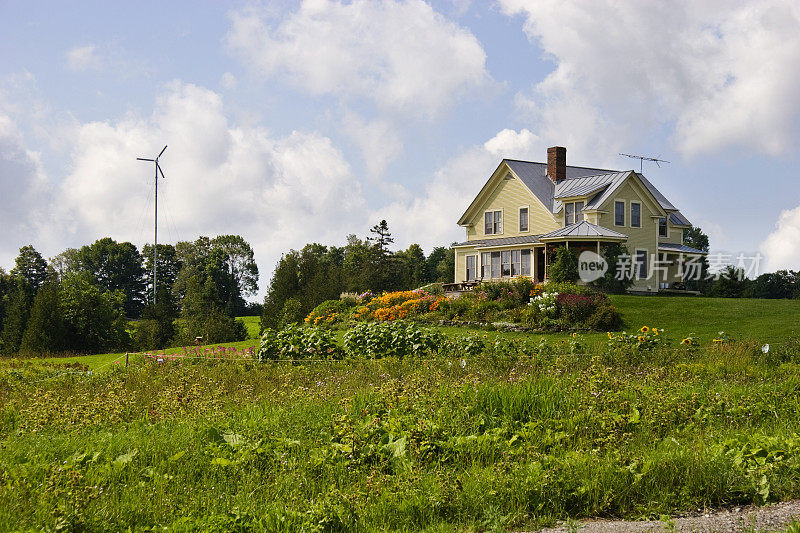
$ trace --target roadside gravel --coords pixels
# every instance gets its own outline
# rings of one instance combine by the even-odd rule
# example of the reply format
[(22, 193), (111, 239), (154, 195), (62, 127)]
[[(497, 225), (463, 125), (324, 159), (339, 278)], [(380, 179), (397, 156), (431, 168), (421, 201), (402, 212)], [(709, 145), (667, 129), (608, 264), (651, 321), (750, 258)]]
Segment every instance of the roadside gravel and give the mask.
[(588, 520), (578, 522), (574, 524), (539, 530), (540, 533), (568, 533), (576, 530), (582, 533), (598, 533), (602, 532), (619, 533), (660, 532), (667, 531), (709, 533), (746, 532), (768, 532), (783, 531), (795, 520), (800, 520), (800, 500), (758, 507), (754, 506), (734, 507), (708, 511), (662, 521), (634, 521)]

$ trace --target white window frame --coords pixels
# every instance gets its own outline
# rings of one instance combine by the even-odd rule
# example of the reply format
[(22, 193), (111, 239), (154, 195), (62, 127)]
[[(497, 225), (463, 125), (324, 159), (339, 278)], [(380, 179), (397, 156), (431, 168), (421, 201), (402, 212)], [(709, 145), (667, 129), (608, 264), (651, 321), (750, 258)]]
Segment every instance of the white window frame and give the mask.
[[(530, 232), (530, 209), (529, 205), (519, 206), (518, 213), (518, 217), (519, 233), (525, 233)], [(524, 208), (526, 210), (527, 224), (527, 228), (523, 230), (521, 223), (522, 218), (521, 213)]]
[[(642, 206), (641, 202), (637, 202), (631, 201), (630, 204), (630, 228), (642, 228)], [(633, 206), (638, 204), (639, 208), (639, 224), (634, 226), (633, 213)]]
[[(582, 210), (586, 207), (586, 201), (574, 201), (573, 204), (573, 214), (575, 223), (579, 222), (578, 218), (580, 215), (580, 221), (586, 220)], [(582, 204), (580, 210), (578, 208), (578, 204)]]
[[(614, 203), (613, 217), (614, 219), (614, 226), (621, 227), (625, 227), (626, 220), (627, 202), (624, 200), (616, 200), (615, 198)], [(617, 212), (616, 207), (617, 209), (617, 204), (622, 204), (622, 209), (623, 221), (622, 225), (617, 223), (617, 215), (616, 217)]]
[[(484, 235), (502, 235), (504, 228), (504, 215), (502, 207), (501, 209), (496, 209), (488, 210), (484, 211), (483, 220), (484, 231)], [(487, 213), (492, 213), (493, 221), (492, 225), (494, 230), (495, 228), (494, 218), (494, 214), (499, 212), (500, 214), (500, 230), (492, 233), (486, 233), (486, 229), (485, 218)]]
[[(570, 202), (564, 204), (564, 215), (565, 221), (564, 223), (565, 227), (574, 224), (575, 220), (575, 216), (574, 203)], [(570, 209), (572, 210), (571, 215), (571, 220), (568, 219), (568, 210)]]

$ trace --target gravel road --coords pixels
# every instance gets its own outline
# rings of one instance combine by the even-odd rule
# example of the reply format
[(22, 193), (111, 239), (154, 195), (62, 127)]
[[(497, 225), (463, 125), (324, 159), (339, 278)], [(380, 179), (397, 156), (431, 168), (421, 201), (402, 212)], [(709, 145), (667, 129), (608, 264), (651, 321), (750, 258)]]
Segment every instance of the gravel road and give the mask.
[[(770, 532), (783, 531), (795, 520), (800, 521), (800, 501), (791, 501), (759, 507), (751, 506), (738, 507), (702, 512), (673, 519), (669, 522), (663, 521), (634, 521), (588, 520), (577, 522), (578, 531), (582, 533), (599, 533), (603, 532), (616, 533), (662, 532), (667, 531), (708, 533), (743, 532)], [(539, 530), (539, 533), (565, 533), (576, 531), (575, 527), (563, 526)]]

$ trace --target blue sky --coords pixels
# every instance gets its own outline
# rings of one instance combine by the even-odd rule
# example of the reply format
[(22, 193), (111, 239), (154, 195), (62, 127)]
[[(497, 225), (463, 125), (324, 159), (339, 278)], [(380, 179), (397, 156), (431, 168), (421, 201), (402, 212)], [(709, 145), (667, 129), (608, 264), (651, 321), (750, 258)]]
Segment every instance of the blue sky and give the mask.
[(168, 179), (160, 184), (161, 242), (225, 233), (240, 233), (253, 244), (262, 274), (262, 291), (281, 252), (312, 242), (341, 245), (349, 233), (364, 236), (371, 225), (386, 217), (400, 247), (417, 241), (427, 250), (464, 237), (455, 221), (503, 157), (544, 161), (547, 146), (566, 145), (569, 164), (638, 170), (638, 163), (618, 156), (619, 152), (657, 156), (672, 162), (660, 167), (645, 163), (644, 173), (695, 223), (711, 236), (712, 250), (766, 255), (766, 268), (800, 268), (800, 187), (797, 182), (800, 97), (800, 5), (781, 1), (637, 2), (499, 0), (491, 2), (351, 1), (308, 0), (304, 2), (233, 3), (207, 2), (0, 2), (0, 264), (9, 269), (20, 245), (33, 244), (46, 256), (108, 236), (140, 245), (152, 239), (152, 173), (136, 156), (152, 156), (169, 143), (162, 163)]

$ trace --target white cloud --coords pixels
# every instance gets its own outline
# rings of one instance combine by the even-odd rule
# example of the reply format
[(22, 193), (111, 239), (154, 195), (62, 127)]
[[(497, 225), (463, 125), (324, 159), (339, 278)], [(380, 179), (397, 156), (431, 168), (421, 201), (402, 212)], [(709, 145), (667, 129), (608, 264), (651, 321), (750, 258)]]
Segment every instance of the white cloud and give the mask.
[(497, 0), (505, 14), (525, 16), (524, 31), (556, 62), (557, 68), (526, 97), (543, 123), (542, 137), (571, 137), (569, 146), (601, 142), (609, 145), (599, 152), (612, 151), (622, 143), (634, 142), (663, 125), (673, 128), (673, 140), (683, 155), (690, 156), (735, 146), (772, 155), (788, 151), (796, 142), (800, 101), (796, 98), (800, 85), (800, 4), (775, 0), (751, 2), (629, 2), (599, 3), (592, 0)]
[(365, 122), (356, 114), (351, 112), (346, 114), (343, 120), (343, 129), (359, 148), (363, 157), (369, 179), (378, 179), (383, 175), (388, 165), (402, 153), (403, 144), (398, 133), (394, 128), (391, 123), (385, 120), (377, 120), (370, 122)]
[(340, 243), (348, 233), (360, 230), (364, 204), (359, 184), (353, 179), (349, 165), (329, 139), (315, 133), (293, 132), (285, 137), (275, 137), (262, 128), (241, 127), (228, 122), (221, 97), (213, 91), (190, 84), (174, 83), (159, 100), (151, 117), (130, 116), (116, 122), (93, 122), (76, 126), (70, 175), (61, 183), (58, 217), (60, 226), (72, 234), (73, 242), (84, 243), (109, 235), (118, 240), (129, 240), (139, 245), (152, 240), (152, 203), (147, 204), (152, 193), (153, 168), (135, 157), (154, 157), (165, 143), (169, 145), (160, 162), (167, 178), (159, 183), (160, 241), (166, 242), (226, 233), (241, 234), (256, 250), (264, 287), (280, 254), (292, 247), (302, 247), (306, 242)]
[(223, 88), (228, 89), (234, 89), (237, 85), (237, 79), (233, 74), (229, 72), (225, 72), (220, 79), (220, 83)]
[(96, 52), (96, 46), (92, 44), (90, 45), (80, 46), (74, 47), (65, 53), (66, 65), (69, 70), (76, 72), (83, 72), (90, 69), (99, 68), (101, 64), (101, 60)]
[(442, 16), (421, 0), (387, 0), (377, 1), (357, 0), (347, 3), (329, 0), (305, 0), (296, 11), (278, 21), (265, 12), (250, 7), (231, 14), (232, 26), (227, 38), (228, 44), (245, 65), (267, 76), (283, 73), (296, 85), (315, 95), (325, 94), (374, 100), (380, 107), (419, 114), (434, 113), (447, 106), (462, 93), (487, 82), (490, 78), (485, 68), (485, 53), (473, 34)]
[(388, 219), (396, 236), (402, 236), (395, 242), (403, 248), (416, 241), (428, 252), (434, 246), (446, 246), (455, 241), (464, 241), (465, 235), (464, 230), (455, 224), (503, 158), (540, 160), (546, 156), (546, 147), (539, 138), (526, 129), (519, 131), (504, 129), (483, 144), (474, 146), (448, 161), (433, 174), (423, 194), (412, 200), (397, 201), (378, 211), (375, 217)]
[(766, 272), (784, 269), (800, 270), (800, 206), (793, 209), (782, 211), (776, 223), (775, 228), (760, 245), (760, 252), (766, 257)]
[(0, 111), (0, 187), (0, 196), (3, 200), (3, 207), (0, 212), (0, 265), (11, 265), (20, 247), (29, 244), (35, 244), (46, 211), (41, 204), (48, 202), (47, 179), (38, 153), (27, 149), (15, 123), (10, 116)]

